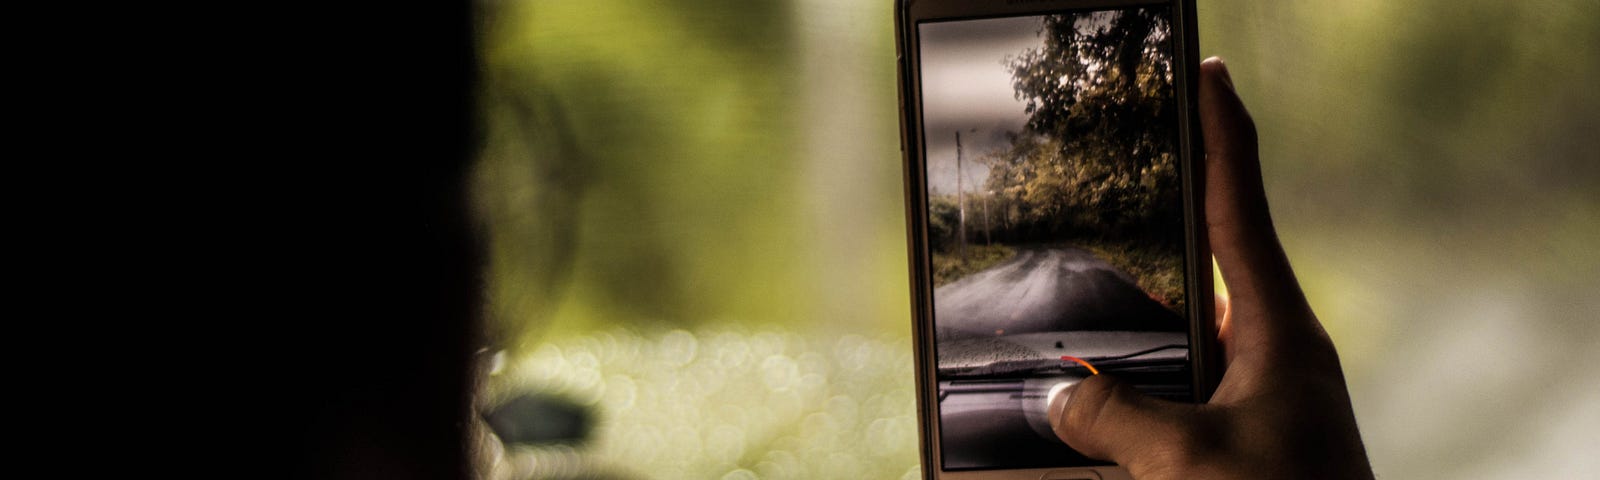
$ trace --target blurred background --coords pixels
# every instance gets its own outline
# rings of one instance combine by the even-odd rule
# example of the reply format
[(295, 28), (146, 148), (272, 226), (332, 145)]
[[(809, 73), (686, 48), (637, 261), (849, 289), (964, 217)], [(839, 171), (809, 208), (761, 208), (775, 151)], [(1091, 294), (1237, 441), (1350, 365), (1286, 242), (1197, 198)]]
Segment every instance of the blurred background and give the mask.
[[(481, 409), (487, 421), (482, 462), (491, 478), (917, 478), (918, 468), (892, 1), (493, 0), (477, 4), (482, 146), (470, 177), (475, 217), (488, 245)], [(1592, 446), (1600, 439), (1600, 295), (1600, 15), (1600, 3), (1582, 0), (1523, 1), (1472, 0), (1252, 2), (1199, 1), (1201, 54), (1223, 56), (1260, 129), (1265, 181), (1281, 237), (1315, 309), (1339, 347), (1367, 448), (1380, 478), (1579, 478), (1600, 471)]]

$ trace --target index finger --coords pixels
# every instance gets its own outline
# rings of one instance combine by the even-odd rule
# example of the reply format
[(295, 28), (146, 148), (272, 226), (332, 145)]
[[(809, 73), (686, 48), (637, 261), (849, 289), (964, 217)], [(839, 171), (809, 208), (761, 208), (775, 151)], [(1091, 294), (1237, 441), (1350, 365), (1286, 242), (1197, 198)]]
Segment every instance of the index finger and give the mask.
[[(1237, 94), (1223, 62), (1214, 56), (1201, 64), (1199, 110), (1205, 147), (1205, 210), (1209, 239), (1233, 307), (1263, 311), (1231, 315), (1229, 328), (1234, 336), (1248, 337), (1273, 329), (1263, 320), (1278, 316), (1255, 313), (1295, 311), (1308, 308), (1276, 233), (1269, 211), (1261, 177), (1256, 127)], [(1251, 343), (1258, 339), (1240, 338)], [(1230, 358), (1236, 353), (1229, 348)]]

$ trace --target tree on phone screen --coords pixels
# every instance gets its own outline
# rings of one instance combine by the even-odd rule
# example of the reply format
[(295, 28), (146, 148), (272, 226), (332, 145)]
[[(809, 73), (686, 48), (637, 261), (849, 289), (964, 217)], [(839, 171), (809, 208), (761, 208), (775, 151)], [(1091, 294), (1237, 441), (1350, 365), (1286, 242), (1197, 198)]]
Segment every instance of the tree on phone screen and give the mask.
[(1174, 100), (1169, 19), (1157, 9), (1131, 10), (1045, 16), (1039, 33), (1044, 44), (1006, 59), (1017, 98), (1025, 102), (1028, 119), (1025, 130), (1014, 135), (1009, 148), (986, 157), (992, 168), (987, 187), (1002, 193), (1009, 236), (1018, 237), (1096, 235), (1173, 242), (1181, 242), (1181, 209), (1171, 207), (1180, 204), (1175, 140), (1177, 113)]

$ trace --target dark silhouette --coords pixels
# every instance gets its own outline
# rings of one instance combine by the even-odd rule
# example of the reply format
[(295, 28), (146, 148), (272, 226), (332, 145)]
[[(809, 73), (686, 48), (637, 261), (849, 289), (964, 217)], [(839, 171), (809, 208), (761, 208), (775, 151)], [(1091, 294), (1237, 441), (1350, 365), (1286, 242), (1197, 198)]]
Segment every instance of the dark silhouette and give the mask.
[(469, 366), (479, 340), (481, 251), (469, 220), (465, 178), (477, 143), (472, 106), (474, 88), (473, 3), (466, 2), (372, 7), (327, 7), (301, 13), (317, 25), (298, 25), (262, 71), (287, 72), (270, 90), (288, 99), (269, 106), (273, 116), (260, 141), (244, 148), (269, 152), (250, 172), (271, 212), (251, 219), (255, 245), (238, 256), (259, 260), (261, 268), (239, 274), (249, 278), (236, 287), (252, 297), (234, 308), (262, 318), (248, 333), (252, 340), (265, 337), (263, 350), (244, 355), (263, 361), (263, 376), (250, 376), (250, 389), (274, 399), (236, 417), (261, 419), (264, 429), (246, 428), (241, 434), (280, 431), (292, 455), (285, 478), (451, 479), (472, 477), (465, 441), (473, 389)]

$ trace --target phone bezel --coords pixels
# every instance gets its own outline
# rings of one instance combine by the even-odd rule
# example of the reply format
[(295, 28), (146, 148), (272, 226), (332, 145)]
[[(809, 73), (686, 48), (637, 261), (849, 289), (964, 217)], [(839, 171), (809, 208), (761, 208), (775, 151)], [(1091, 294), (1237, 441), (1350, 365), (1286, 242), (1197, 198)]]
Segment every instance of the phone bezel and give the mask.
[(1114, 465), (1105, 466), (943, 471), (937, 406), (932, 403), (937, 397), (936, 361), (933, 357), (934, 347), (932, 276), (928, 269), (926, 165), (922, 126), (920, 64), (917, 26), (920, 22), (1045, 14), (1068, 11), (1162, 5), (1172, 10), (1174, 57), (1181, 59), (1182, 68), (1176, 70), (1174, 80), (1181, 121), (1179, 127), (1180, 178), (1183, 190), (1186, 245), (1186, 281), (1190, 326), (1189, 342), (1196, 403), (1208, 401), (1220, 378), (1212, 278), (1212, 263), (1201, 206), (1204, 195), (1203, 148), (1196, 104), (1199, 63), (1194, 0), (1018, 0), (996, 1), (950, 0), (896, 0), (895, 22), (901, 120), (901, 139), (906, 199), (913, 316), (919, 434), (924, 478), (946, 480), (1000, 480), (1053, 478), (1054, 474), (1072, 478), (1099, 478), (1106, 480), (1129, 478), (1125, 469)]

